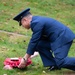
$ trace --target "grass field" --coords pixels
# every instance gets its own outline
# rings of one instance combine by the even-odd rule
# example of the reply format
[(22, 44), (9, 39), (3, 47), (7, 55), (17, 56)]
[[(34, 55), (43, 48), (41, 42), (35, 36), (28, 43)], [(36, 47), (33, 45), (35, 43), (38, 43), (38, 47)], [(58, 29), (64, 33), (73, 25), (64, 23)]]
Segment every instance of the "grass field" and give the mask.
[[(31, 9), (31, 13), (34, 15), (39, 15), (44, 16), (51, 17), (58, 20), (63, 23), (67, 26), (75, 33), (75, 0), (41, 0), (43, 1), (39, 0), (0, 0), (0, 75), (75, 75), (75, 72), (67, 69), (63, 69), (55, 71), (50, 72), (44, 67), (43, 66), (40, 56), (36, 57), (37, 58), (32, 59), (34, 65), (30, 65), (26, 70), (15, 69), (11, 70), (4, 70), (3, 67), (3, 62), (5, 58), (10, 57), (20, 57), (24, 56), (25, 53), (28, 45), (28, 43), (31, 37), (32, 32), (31, 31), (30, 29), (29, 31), (21, 27), (19, 27), (18, 23), (14, 21), (13, 22), (13, 17), (24, 9), (30, 7)], [(75, 43), (73, 43), (73, 44), (68, 55), (72, 57), (73, 56), (75, 56)]]

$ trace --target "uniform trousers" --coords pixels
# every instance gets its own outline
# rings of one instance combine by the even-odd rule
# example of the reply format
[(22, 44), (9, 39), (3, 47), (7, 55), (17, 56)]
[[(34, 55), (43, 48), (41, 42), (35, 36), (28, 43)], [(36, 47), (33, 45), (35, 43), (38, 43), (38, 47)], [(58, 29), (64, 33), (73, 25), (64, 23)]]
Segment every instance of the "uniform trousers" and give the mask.
[(60, 47), (55, 50), (51, 50), (51, 46), (49, 41), (45, 40), (40, 40), (36, 48), (36, 51), (38, 51), (41, 57), (43, 64), (45, 67), (50, 66), (57, 66), (59, 68), (65, 68), (73, 70), (75, 70), (75, 58), (73, 57), (68, 57), (68, 53), (72, 44), (72, 41), (67, 43), (64, 45)]

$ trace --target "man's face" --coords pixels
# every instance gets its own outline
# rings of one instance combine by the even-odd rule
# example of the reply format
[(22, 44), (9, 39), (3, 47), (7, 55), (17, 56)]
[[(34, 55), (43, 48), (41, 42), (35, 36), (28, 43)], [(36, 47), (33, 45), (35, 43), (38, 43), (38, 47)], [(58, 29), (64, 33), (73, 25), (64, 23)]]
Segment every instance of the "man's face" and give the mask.
[(24, 17), (21, 21), (22, 26), (27, 29), (30, 29), (30, 22), (28, 18)]

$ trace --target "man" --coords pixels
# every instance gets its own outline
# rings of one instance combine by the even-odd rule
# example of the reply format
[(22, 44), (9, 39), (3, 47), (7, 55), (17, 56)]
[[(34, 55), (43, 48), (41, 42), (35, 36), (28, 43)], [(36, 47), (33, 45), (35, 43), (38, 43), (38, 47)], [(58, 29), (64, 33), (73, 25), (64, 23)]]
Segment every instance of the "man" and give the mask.
[(25, 55), (21, 61), (20, 65), (17, 67), (22, 68), (24, 68), (27, 61), (30, 56), (34, 54), (35, 51), (38, 51), (41, 57), (43, 63), (45, 67), (48, 66), (50, 66), (50, 70), (58, 69), (63, 68), (72, 69), (70, 70), (75, 70), (75, 58), (69, 57), (67, 57), (68, 53), (69, 50), (73, 41), (73, 40), (75, 37), (74, 33), (67, 27), (63, 24), (58, 21), (51, 18), (39, 16), (33, 16), (30, 12), (30, 8), (27, 9), (23, 11), (19, 14), (13, 18), (14, 20), (18, 21), (20, 26), (22, 25), (24, 28), (29, 29), (31, 28), (32, 32), (33, 32), (32, 37), (29, 43), (27, 51)]

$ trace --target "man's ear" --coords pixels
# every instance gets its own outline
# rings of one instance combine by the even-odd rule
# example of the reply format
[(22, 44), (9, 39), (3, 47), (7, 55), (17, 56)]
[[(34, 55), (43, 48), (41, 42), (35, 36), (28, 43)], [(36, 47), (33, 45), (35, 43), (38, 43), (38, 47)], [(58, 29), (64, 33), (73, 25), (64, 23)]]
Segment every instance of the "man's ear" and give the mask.
[(23, 18), (23, 21), (26, 21), (26, 18)]
[(24, 21), (27, 21), (28, 20), (25, 16), (24, 19)]

